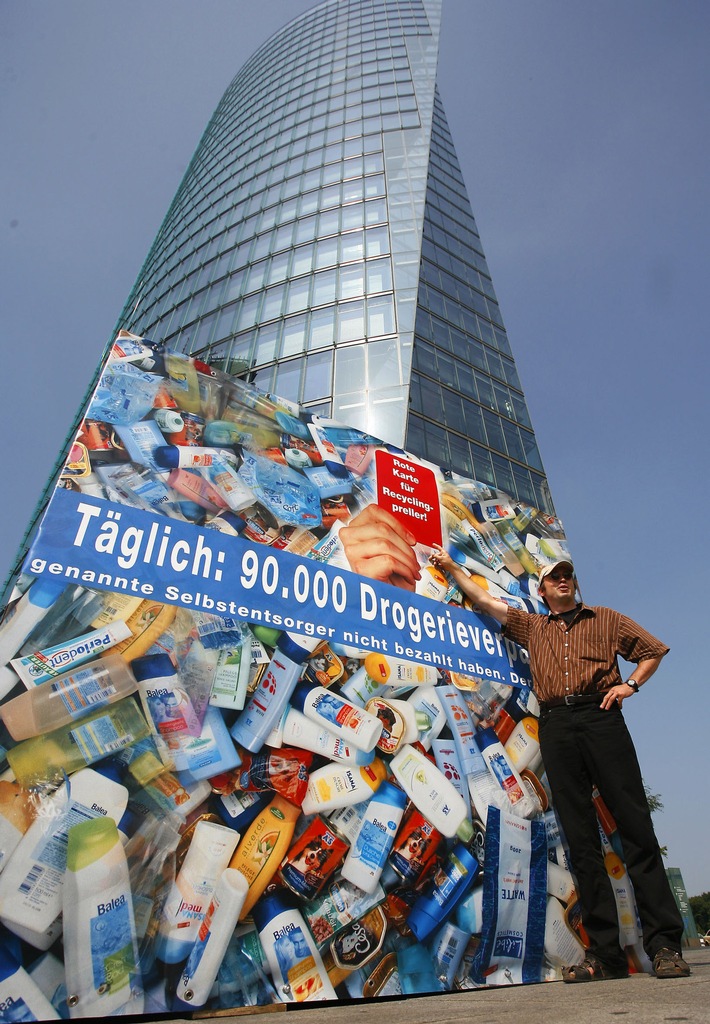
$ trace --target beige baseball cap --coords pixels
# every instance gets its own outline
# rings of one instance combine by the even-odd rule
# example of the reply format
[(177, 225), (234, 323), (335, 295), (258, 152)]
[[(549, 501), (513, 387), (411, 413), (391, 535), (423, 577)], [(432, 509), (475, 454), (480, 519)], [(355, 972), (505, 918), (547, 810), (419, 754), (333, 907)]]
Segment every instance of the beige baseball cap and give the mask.
[(574, 565), (568, 560), (562, 559), (543, 567), (539, 574), (538, 578), (540, 583), (553, 571), (563, 566), (568, 567), (574, 575)]

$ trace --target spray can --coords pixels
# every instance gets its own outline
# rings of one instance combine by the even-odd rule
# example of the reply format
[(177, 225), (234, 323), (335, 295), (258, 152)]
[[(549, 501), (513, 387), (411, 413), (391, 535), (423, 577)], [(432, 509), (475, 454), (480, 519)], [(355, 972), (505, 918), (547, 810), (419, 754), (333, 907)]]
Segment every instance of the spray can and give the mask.
[(186, 469), (198, 469), (211, 466), (216, 460), (221, 459), (232, 463), (236, 469), (237, 460), (233, 451), (226, 449), (214, 447), (167, 445), (161, 445), (155, 449), (154, 460), (161, 470)]

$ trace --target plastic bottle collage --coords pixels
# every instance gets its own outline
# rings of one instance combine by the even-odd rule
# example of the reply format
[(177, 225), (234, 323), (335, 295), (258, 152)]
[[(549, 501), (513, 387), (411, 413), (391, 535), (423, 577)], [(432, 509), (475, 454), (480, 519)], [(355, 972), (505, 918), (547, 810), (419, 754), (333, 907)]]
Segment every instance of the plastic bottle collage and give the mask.
[[(63, 491), (71, 492), (87, 531), (105, 507), (94, 550), (113, 551), (137, 576), (102, 578), (66, 540), (53, 561), (28, 557), (0, 621), (0, 744), (5, 771), (0, 781), (0, 1005), (30, 1020), (219, 1009), (436, 992), (559, 978), (561, 964), (582, 961), (584, 944), (572, 874), (548, 790), (537, 738), (537, 702), (525, 674), (525, 652), (500, 649), (500, 670), (468, 673), (453, 661), (402, 658), (371, 634), (364, 645), (333, 639), (326, 598), (318, 621), (298, 616), (270, 577), (283, 553), (351, 573), (349, 550), (339, 533), (377, 504), (376, 458), (382, 452), (434, 474), (440, 505), (433, 515), (448, 553), (492, 593), (515, 607), (543, 611), (535, 583), (542, 566), (569, 554), (560, 521), (481, 483), (447, 474), (357, 429), (311, 414), (201, 362), (121, 331), (107, 359), (44, 518), (49, 526)], [(172, 603), (156, 600), (137, 569), (138, 534), (144, 564), (177, 565), (178, 527), (200, 537), (215, 529), (235, 548), (249, 544), (274, 555), (258, 579), (273, 614), (248, 620), (183, 596)], [(631, 964), (644, 969), (636, 912), (611, 816), (599, 799), (600, 833)], [(432, 607), (467, 608), (462, 593), (429, 559), (432, 549), (417, 540), (411, 547), (420, 570), (415, 588), (388, 587), (400, 602), (428, 597)], [(483, 897), (486, 884), (500, 890), (502, 878), (517, 897), (490, 922)], [(540, 908), (540, 935), (527, 937), (511, 907), (532, 901)], [(412, 496), (400, 519), (414, 535), (425, 504)], [(195, 594), (208, 557), (196, 541), (190, 551)], [(245, 579), (223, 580), (239, 606)], [(511, 821), (528, 838), (514, 847), (506, 837)], [(121, 513), (147, 528), (118, 530)], [(416, 491), (403, 485), (401, 503)], [(547, 870), (531, 870), (537, 856)]]

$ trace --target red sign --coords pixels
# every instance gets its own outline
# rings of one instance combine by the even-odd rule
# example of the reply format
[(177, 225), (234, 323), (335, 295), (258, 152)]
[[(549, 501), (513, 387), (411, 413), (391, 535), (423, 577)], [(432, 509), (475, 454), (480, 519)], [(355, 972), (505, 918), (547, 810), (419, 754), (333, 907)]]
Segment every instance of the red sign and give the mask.
[(429, 546), (442, 541), (439, 498), (435, 474), (429, 469), (406, 459), (378, 449), (376, 455), (378, 505), (388, 511), (415, 535), (417, 542)]

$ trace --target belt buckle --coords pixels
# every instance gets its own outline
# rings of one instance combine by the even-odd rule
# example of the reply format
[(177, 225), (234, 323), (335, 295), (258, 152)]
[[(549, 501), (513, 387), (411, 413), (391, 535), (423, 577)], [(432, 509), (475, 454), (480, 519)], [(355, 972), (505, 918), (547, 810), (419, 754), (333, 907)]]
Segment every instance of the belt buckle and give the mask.
[(566, 694), (564, 697), (564, 704), (567, 706), (573, 706), (575, 702), (575, 694)]

